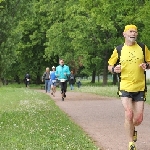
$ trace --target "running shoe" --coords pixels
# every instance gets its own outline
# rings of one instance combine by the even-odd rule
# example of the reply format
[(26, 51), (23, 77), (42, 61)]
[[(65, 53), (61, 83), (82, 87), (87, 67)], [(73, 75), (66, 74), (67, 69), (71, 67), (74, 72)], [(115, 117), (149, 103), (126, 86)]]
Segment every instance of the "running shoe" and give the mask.
[(136, 150), (136, 148), (134, 142), (129, 142), (129, 150)]
[(64, 97), (66, 97), (66, 94), (64, 92)]
[(133, 141), (136, 142), (137, 140), (137, 130), (136, 132), (134, 127), (133, 137)]
[(64, 101), (64, 97), (62, 97), (62, 101)]

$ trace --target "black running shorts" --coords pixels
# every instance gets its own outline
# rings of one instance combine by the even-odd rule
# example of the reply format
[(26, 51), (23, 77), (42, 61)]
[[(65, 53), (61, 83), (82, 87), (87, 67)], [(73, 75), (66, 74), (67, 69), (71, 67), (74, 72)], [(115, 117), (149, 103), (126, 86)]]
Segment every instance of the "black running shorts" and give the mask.
[(132, 101), (146, 101), (146, 92), (145, 91), (133, 92), (129, 92), (121, 90), (119, 92), (119, 96), (121, 97), (125, 97), (132, 98)]

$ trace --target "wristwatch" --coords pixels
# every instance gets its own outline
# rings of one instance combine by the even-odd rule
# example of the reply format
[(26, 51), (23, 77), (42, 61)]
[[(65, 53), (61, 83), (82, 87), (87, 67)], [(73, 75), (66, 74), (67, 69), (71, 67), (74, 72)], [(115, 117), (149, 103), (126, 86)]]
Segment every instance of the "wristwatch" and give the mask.
[(149, 67), (149, 64), (147, 62), (146, 64), (146, 69), (150, 68)]

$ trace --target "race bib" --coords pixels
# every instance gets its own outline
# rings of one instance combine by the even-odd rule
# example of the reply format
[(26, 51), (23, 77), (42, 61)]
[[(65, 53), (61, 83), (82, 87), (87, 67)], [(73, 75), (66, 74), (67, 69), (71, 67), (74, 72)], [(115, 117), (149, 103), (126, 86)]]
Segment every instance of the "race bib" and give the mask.
[(29, 81), (29, 79), (26, 80)]
[(67, 80), (65, 79), (60, 79), (60, 82), (65, 82)]
[(70, 77), (70, 79), (74, 79), (74, 77)]

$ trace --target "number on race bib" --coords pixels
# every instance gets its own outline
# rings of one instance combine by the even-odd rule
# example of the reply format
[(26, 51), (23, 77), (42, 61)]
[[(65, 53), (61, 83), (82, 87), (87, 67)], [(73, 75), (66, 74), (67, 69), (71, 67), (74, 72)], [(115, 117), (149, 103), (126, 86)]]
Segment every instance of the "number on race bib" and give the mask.
[(60, 82), (65, 82), (67, 80), (65, 79), (60, 79)]

